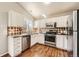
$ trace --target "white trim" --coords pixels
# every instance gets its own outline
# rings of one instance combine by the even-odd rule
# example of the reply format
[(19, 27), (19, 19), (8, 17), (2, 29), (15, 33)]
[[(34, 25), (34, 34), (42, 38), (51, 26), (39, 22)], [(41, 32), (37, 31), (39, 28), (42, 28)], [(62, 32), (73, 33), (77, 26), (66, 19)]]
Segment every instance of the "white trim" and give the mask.
[(9, 52), (6, 52), (2, 54), (1, 53), (0, 57), (8, 53)]

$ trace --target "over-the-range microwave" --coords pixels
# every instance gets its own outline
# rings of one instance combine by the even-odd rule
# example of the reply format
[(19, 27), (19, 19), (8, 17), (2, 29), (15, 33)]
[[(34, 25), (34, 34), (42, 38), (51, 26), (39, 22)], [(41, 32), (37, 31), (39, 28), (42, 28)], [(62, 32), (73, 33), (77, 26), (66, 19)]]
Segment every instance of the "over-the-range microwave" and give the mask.
[(56, 26), (56, 22), (52, 23), (54, 22), (49, 22), (51, 23), (46, 23), (46, 28), (55, 28)]

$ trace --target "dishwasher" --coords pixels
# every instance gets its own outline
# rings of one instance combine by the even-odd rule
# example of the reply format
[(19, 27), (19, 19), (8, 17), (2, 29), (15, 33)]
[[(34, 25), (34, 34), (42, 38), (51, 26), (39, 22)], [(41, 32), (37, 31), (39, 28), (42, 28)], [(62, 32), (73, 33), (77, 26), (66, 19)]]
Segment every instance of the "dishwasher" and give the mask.
[(24, 51), (29, 48), (30, 48), (30, 35), (23, 35), (22, 38), (22, 51)]

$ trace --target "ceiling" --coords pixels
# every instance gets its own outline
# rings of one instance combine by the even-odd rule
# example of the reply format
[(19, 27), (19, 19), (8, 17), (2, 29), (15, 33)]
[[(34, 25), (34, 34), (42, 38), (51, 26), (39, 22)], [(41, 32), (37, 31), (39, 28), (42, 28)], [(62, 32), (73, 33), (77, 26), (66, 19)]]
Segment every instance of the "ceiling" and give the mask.
[(43, 2), (20, 2), (19, 4), (23, 6), (25, 9), (27, 11), (32, 15), (34, 19), (40, 19), (52, 17), (57, 14), (58, 14), (71, 11), (74, 10), (79, 9), (79, 3), (77, 2), (51, 2), (50, 4), (46, 4)]

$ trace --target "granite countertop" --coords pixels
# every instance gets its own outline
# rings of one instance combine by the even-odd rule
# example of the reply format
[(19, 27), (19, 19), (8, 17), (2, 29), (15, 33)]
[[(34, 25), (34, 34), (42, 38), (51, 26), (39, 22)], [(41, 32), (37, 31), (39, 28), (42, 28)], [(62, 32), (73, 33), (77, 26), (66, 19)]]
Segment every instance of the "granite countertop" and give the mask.
[(23, 37), (21, 36), (31, 35), (27, 33), (23, 33), (25, 34), (15, 35), (11, 35), (7, 37)]

